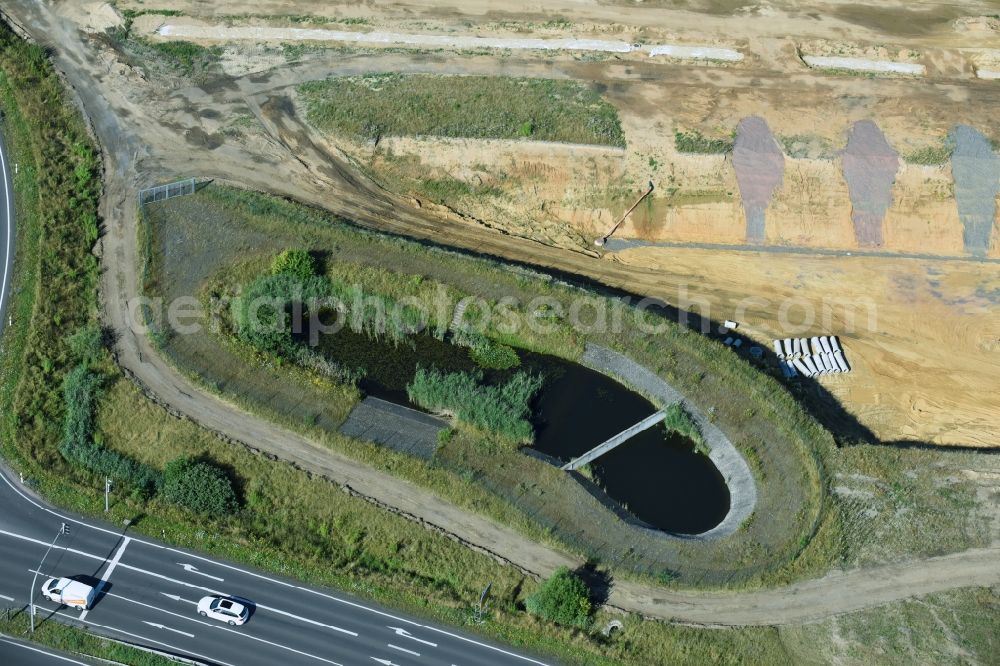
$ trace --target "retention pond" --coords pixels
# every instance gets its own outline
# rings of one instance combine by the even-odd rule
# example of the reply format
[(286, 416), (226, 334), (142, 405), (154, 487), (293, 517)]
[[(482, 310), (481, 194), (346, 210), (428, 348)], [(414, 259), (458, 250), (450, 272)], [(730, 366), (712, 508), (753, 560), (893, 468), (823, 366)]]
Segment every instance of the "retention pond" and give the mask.
[[(534, 450), (566, 463), (655, 413), (659, 407), (604, 374), (561, 358), (518, 350), (521, 366), (510, 370), (483, 370), (472, 360), (467, 349), (424, 335), (411, 337), (412, 345), (373, 340), (344, 328), (337, 333), (320, 336), (318, 349), (327, 357), (345, 366), (360, 366), (367, 372), (358, 385), (366, 394), (415, 408), (409, 401), (405, 389), (419, 367), (435, 367), (443, 371), (482, 372), (486, 383), (503, 382), (518, 370), (541, 374), (545, 383), (531, 406), (535, 433)], [(659, 424), (636, 435), (588, 465), (591, 478), (609, 498), (650, 527), (677, 534), (699, 534), (719, 524), (729, 511), (730, 497), (723, 477), (708, 457), (697, 451), (690, 439), (668, 432)]]

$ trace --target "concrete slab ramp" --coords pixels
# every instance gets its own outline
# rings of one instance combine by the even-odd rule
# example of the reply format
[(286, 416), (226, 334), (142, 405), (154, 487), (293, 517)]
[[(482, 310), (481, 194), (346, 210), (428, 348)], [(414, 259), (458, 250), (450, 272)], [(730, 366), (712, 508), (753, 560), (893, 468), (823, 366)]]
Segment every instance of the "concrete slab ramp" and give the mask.
[(899, 154), (890, 146), (880, 128), (871, 120), (862, 120), (853, 124), (850, 130), (847, 147), (842, 153), (842, 168), (852, 205), (852, 219), (856, 239), (859, 247), (877, 248), (883, 246), (883, 223), (885, 215), (892, 202), (892, 189), (899, 167)]
[(957, 207), (963, 230), (964, 251), (976, 256), (985, 256), (989, 250), (996, 212), (996, 199), (1000, 186), (1000, 158), (995, 153), (989, 140), (975, 128), (958, 124), (949, 135), (954, 146), (951, 161)]
[(746, 240), (751, 243), (762, 243), (766, 241), (765, 224), (765, 213), (775, 191), (783, 184), (784, 156), (781, 149), (763, 118), (753, 116), (742, 119), (738, 124), (733, 152), (733, 163), (746, 217)]

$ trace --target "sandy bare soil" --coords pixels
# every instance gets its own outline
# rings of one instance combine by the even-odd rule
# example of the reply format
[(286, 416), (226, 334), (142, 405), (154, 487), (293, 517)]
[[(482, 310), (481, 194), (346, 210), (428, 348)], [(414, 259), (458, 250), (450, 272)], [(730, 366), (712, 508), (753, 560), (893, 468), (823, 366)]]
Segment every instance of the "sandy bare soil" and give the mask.
[[(167, 407), (239, 441), (252, 442), (443, 529), (541, 575), (571, 560), (488, 520), (465, 513), (411, 485), (336, 456), (283, 429), (251, 417), (197, 389), (158, 358), (146, 338), (130, 333), (124, 303), (137, 293), (134, 195), (136, 187), (184, 173), (227, 178), (317, 204), (372, 226), (585, 275), (615, 286), (677, 302), (677, 285), (689, 284), (689, 299), (701, 294), (724, 316), (748, 295), (773, 299), (771, 305), (749, 304), (740, 317), (752, 334), (765, 338), (773, 333), (776, 299), (790, 295), (813, 301), (832, 294), (877, 304), (877, 325), (848, 334), (845, 315), (835, 313), (828, 332), (841, 334), (856, 372), (827, 380), (849, 411), (884, 439), (908, 438), (953, 443), (989, 444), (1000, 417), (996, 396), (996, 355), (1000, 338), (995, 303), (1000, 286), (997, 264), (973, 261), (684, 249), (643, 248), (599, 258), (485, 230), (475, 221), (418, 206), (383, 190), (351, 168), (347, 153), (326, 153), (321, 141), (296, 116), (288, 86), (318, 70), (333, 71), (331, 62), (226, 81), (216, 86), (171, 88), (152, 85), (51, 13), (51, 7), (15, 0), (9, 9), (39, 39), (60, 45), (55, 59), (77, 91), (106, 153), (106, 176), (103, 298), (108, 322), (121, 334), (118, 362)], [(1000, 581), (997, 549), (969, 551), (935, 559), (843, 573), (785, 588), (738, 595), (665, 592), (621, 581), (611, 593), (611, 604), (653, 616), (719, 624), (777, 624), (810, 619), (938, 590)], [(722, 87), (735, 82), (746, 106), (755, 97), (776, 100), (802, 89), (834, 95), (848, 86), (805, 73), (786, 85), (769, 78), (775, 90), (757, 93), (759, 71), (726, 69), (722, 75), (665, 67), (656, 86), (669, 90), (673, 81), (706, 86), (717, 76), (721, 88), (703, 98), (724, 109)], [(947, 100), (967, 102), (955, 115), (973, 116), (992, 94), (978, 86), (919, 84), (911, 91), (899, 82), (860, 83), (870, 97), (854, 114), (868, 113), (872, 103), (910, 108), (926, 101), (942, 119)], [(626, 96), (622, 82), (649, 74), (648, 68), (633, 74), (612, 66), (555, 59), (543, 66), (547, 71), (617, 84)], [(440, 62), (396, 54), (379, 59), (336, 58), (337, 68), (431, 68)], [(255, 119), (253, 128), (232, 139), (221, 131), (228, 120), (242, 114)], [(658, 107), (635, 93), (631, 122)], [(506, 62), (505, 71), (538, 71), (538, 62)], [(472, 58), (450, 67), (485, 67), (488, 63)], [(294, 3), (262, 3), (253, 6), (296, 10)], [(616, 8), (594, 5), (595, 16)], [(944, 21), (932, 6), (933, 27)], [(930, 29), (929, 40), (945, 38)], [(733, 119), (745, 112), (728, 110)]]

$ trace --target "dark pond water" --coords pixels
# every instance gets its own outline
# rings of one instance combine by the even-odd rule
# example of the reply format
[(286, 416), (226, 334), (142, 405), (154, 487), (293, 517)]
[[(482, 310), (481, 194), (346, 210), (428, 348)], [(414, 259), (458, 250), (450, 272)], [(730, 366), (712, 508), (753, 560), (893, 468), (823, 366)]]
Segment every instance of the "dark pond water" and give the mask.
[[(719, 472), (707, 457), (694, 451), (691, 441), (676, 435), (668, 435), (659, 424), (639, 434), (590, 464), (594, 480), (611, 498), (643, 522), (672, 533), (690, 534), (706, 531), (721, 522), (729, 508), (729, 493)], [(649, 401), (602, 374), (563, 359), (529, 352), (519, 352), (522, 362), (519, 368), (503, 371), (483, 370), (487, 382), (502, 382), (519, 369), (542, 374), (545, 382), (533, 405), (536, 450), (567, 462), (657, 411)], [(449, 371), (474, 371), (479, 369), (466, 349), (423, 335), (412, 338), (413, 345), (380, 342), (345, 329), (335, 334), (321, 336), (318, 349), (331, 359), (348, 366), (363, 367), (367, 374), (359, 384), (364, 393), (410, 406), (405, 389), (419, 365)]]

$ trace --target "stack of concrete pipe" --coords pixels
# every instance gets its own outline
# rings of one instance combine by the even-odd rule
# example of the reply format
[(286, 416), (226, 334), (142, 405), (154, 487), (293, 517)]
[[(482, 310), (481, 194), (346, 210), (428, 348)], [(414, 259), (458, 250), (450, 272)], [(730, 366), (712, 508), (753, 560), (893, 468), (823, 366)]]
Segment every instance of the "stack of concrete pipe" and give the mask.
[(779, 364), (785, 377), (790, 378), (799, 375), (810, 377), (831, 373), (848, 373), (851, 369), (844, 356), (837, 336), (817, 336), (810, 338), (790, 338), (773, 340), (774, 350), (779, 359)]

